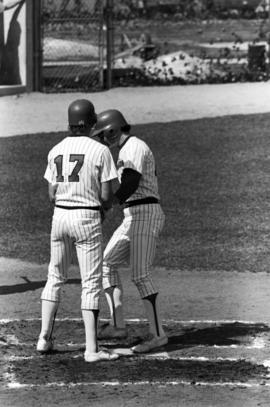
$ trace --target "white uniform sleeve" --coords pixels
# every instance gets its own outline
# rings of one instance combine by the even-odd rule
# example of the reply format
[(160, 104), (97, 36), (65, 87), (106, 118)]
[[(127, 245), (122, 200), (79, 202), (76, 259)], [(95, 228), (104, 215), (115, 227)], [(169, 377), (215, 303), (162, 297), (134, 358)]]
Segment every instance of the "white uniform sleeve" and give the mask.
[(121, 160), (122, 160), (124, 164), (123, 168), (129, 168), (134, 170), (141, 174), (143, 173), (143, 168), (145, 152), (143, 146), (140, 144), (134, 143), (130, 143), (126, 146), (125, 150), (121, 156)]
[(51, 153), (49, 153), (48, 157), (48, 161), (46, 169), (44, 174), (44, 178), (50, 183), (53, 185), (57, 184), (56, 179), (56, 167), (53, 162), (52, 159)]
[(50, 153), (49, 153), (47, 161), (47, 166), (45, 171), (44, 178), (50, 183), (52, 183), (52, 171), (51, 166)]
[(101, 182), (105, 182), (118, 178), (117, 171), (110, 150), (106, 147), (103, 151), (101, 159)]

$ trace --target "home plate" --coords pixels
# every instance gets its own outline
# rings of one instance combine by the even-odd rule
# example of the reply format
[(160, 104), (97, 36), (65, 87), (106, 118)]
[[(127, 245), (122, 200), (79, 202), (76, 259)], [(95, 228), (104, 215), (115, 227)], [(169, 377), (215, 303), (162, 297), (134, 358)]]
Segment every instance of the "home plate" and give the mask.
[(116, 353), (120, 355), (127, 356), (134, 356), (134, 352), (129, 348), (115, 348), (114, 350), (113, 348), (113, 353)]
[(113, 349), (113, 353), (116, 353), (123, 356), (142, 356), (146, 358), (157, 358), (168, 359), (169, 357), (168, 353), (167, 352), (163, 352), (149, 353), (143, 354), (137, 353), (132, 351), (131, 348), (115, 348), (117, 349)]

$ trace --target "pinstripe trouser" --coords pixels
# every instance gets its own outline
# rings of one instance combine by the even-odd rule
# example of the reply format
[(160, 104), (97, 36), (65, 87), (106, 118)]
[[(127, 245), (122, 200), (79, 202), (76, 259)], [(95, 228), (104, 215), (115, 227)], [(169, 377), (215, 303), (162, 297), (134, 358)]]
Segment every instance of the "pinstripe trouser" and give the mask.
[(68, 269), (70, 265), (72, 257), (72, 245), (74, 244), (76, 249), (79, 265), (82, 285), (81, 304), (81, 309), (98, 309), (100, 292), (102, 287), (102, 233), (100, 212), (86, 209), (78, 209), (70, 210), (55, 208), (52, 222), (51, 235), (51, 256), (48, 271), (47, 282), (42, 292), (41, 299), (57, 302), (61, 300), (61, 289), (67, 278)]
[(160, 205), (158, 204), (145, 204), (124, 209), (124, 217), (123, 221), (113, 234), (105, 249), (103, 259), (103, 289), (120, 284), (120, 278), (117, 270), (117, 266), (126, 262), (131, 263), (132, 281), (135, 283), (142, 298), (148, 296), (157, 292), (154, 286), (151, 275), (150, 268), (153, 262), (156, 250), (157, 239), (164, 225), (165, 217)]

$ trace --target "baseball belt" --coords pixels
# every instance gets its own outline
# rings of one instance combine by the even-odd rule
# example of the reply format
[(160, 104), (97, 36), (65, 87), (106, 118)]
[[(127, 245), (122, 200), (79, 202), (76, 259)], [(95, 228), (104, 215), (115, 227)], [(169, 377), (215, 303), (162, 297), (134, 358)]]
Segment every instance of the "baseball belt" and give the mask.
[(147, 198), (146, 198), (130, 201), (124, 203), (124, 207), (126, 208), (138, 205), (151, 204), (158, 204), (159, 202), (159, 200), (157, 198), (153, 197), (149, 197)]
[(99, 206), (65, 206), (56, 204), (55, 207), (63, 209), (71, 210), (78, 209), (84, 209), (95, 210), (100, 211), (101, 209), (101, 207)]

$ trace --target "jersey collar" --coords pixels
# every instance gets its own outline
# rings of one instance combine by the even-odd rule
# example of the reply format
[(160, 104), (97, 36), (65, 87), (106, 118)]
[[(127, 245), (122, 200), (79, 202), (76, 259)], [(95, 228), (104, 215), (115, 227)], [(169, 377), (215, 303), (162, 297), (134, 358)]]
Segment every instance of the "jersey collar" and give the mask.
[(122, 148), (132, 136), (133, 135), (129, 135), (123, 142), (119, 147), (119, 150), (122, 149)]

